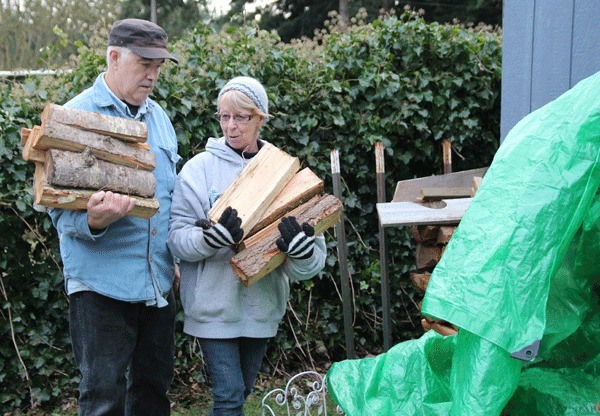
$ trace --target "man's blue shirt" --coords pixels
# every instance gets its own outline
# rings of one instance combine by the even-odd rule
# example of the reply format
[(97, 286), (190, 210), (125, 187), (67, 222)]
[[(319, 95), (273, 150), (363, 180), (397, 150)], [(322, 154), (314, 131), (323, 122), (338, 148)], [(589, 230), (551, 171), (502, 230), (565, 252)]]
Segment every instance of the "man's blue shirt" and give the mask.
[(172, 287), (174, 271), (174, 260), (166, 244), (172, 195), (176, 174), (176, 164), (180, 158), (177, 152), (177, 139), (171, 123), (163, 109), (151, 99), (146, 99), (139, 108), (137, 114), (133, 116), (125, 103), (118, 99), (109, 89), (104, 80), (104, 74), (100, 74), (92, 87), (86, 90), (64, 105), (69, 107), (138, 120), (146, 123), (148, 127), (148, 143), (156, 158), (156, 166), (153, 172), (156, 182), (156, 196), (160, 206), (158, 212), (149, 219), (126, 216), (111, 224), (99, 234), (92, 234), (88, 226), (86, 211), (55, 209), (50, 210), (50, 216), (58, 232), (66, 287), (69, 294), (81, 290), (90, 290), (115, 299), (132, 302), (144, 302), (149, 305), (166, 306), (165, 296)]

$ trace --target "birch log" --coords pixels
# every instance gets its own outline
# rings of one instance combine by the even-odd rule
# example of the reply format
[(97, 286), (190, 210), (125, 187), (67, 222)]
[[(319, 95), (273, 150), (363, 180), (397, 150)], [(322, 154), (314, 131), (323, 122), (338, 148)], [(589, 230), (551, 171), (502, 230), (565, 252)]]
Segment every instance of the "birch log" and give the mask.
[[(45, 176), (43, 164), (36, 163), (34, 179), (34, 200), (35, 204), (51, 207), (76, 210), (86, 210), (88, 200), (95, 191), (65, 188), (57, 188), (47, 184), (45, 180)], [(126, 215), (146, 219), (151, 217), (157, 212), (159, 205), (157, 198), (144, 198), (132, 196), (135, 200), (135, 207)]]
[(30, 135), (32, 142), (31, 147), (40, 150), (45, 150), (52, 148), (76, 152), (82, 152), (89, 148), (97, 158), (113, 163), (140, 169), (153, 170), (156, 164), (154, 154), (144, 147), (128, 144), (112, 137), (66, 125), (55, 123), (50, 123), (42, 126), (39, 130), (33, 130)]
[(58, 124), (69, 126), (76, 128), (103, 134), (128, 142), (141, 143), (147, 140), (148, 133), (147, 126), (145, 123), (121, 117), (113, 116), (90, 111), (70, 108), (51, 103), (45, 106), (41, 116), (42, 126), (45, 127), (49, 125)]
[(46, 180), (49, 185), (92, 190), (108, 190), (128, 195), (134, 195), (144, 197), (153, 197), (155, 190), (155, 179), (152, 172), (110, 163), (96, 158), (89, 150), (79, 153), (54, 149), (50, 149), (46, 152), (46, 158), (44, 163)]

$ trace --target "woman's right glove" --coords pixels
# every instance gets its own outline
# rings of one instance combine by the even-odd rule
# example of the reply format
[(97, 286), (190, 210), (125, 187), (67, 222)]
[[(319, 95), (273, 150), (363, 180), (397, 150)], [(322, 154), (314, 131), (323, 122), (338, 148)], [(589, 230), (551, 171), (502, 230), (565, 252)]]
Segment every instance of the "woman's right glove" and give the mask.
[(203, 236), (206, 244), (215, 249), (217, 249), (239, 243), (243, 237), (243, 231), (241, 228), (241, 220), (238, 216), (236, 210), (229, 206), (223, 212), (220, 218), (216, 224), (212, 224), (210, 220), (204, 219), (196, 221), (196, 225), (204, 229)]
[(283, 217), (278, 225), (278, 228), (282, 237), (276, 240), (276, 244), (280, 251), (284, 252), (290, 257), (297, 259), (306, 259), (312, 256), (314, 248), (314, 243), (315, 239), (314, 234), (314, 228), (306, 222), (303, 223), (301, 228), (294, 216), (290, 216), (286, 217)]

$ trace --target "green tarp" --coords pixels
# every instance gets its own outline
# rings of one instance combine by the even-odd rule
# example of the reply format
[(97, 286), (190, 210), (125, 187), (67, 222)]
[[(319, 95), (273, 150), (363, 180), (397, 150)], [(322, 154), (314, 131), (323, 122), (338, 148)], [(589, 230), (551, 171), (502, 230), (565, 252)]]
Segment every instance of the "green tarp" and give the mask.
[(457, 336), (443, 337), (430, 331), (419, 339), (403, 342), (378, 357), (334, 363), (327, 375), (328, 390), (347, 414), (359, 416), (416, 415), (585, 415), (600, 414), (600, 314), (599, 310), (600, 244), (600, 72), (582, 81), (552, 102), (527, 116), (513, 128), (499, 149), (475, 197), (460, 223), (431, 277), (422, 307), (423, 314), (453, 323), (460, 330)]

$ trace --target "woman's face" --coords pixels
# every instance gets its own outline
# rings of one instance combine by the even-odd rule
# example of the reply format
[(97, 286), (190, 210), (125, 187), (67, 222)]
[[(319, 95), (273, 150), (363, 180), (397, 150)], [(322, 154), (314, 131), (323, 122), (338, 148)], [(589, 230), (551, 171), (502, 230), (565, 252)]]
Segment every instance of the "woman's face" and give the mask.
[(223, 99), (229, 92), (222, 96), (222, 98), (219, 110), (221, 128), (228, 144), (233, 148), (246, 152), (253, 153), (258, 151), (258, 139), (260, 127), (265, 123), (264, 119), (257, 115), (252, 115), (252, 112), (247, 110), (235, 111), (231, 108), (227, 99)]

